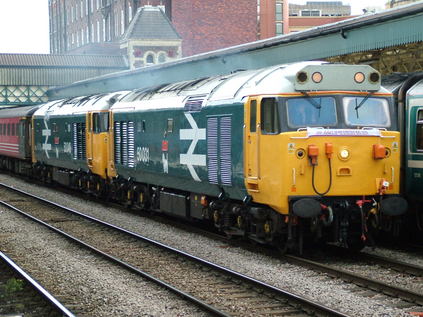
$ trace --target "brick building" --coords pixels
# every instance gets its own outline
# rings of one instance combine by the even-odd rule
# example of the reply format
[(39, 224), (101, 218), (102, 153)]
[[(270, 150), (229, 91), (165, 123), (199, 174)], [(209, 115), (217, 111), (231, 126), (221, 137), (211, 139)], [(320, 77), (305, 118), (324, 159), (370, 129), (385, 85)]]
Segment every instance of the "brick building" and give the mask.
[(307, 1), (305, 5), (294, 4), (294, 3), (289, 4), (289, 32), (296, 32), (305, 30), (314, 27), (326, 24), (338, 22), (352, 17), (351, 14), (351, 5), (343, 5), (342, 1)]
[(51, 54), (121, 54), (120, 47), (124, 46), (124, 34), (128, 29), (139, 8), (146, 6), (158, 6), (163, 10), (171, 23), (182, 40), (182, 57), (249, 42), (287, 32), (287, 0), (241, 0), (237, 1), (217, 0), (49, 0), (50, 18), (50, 40)]

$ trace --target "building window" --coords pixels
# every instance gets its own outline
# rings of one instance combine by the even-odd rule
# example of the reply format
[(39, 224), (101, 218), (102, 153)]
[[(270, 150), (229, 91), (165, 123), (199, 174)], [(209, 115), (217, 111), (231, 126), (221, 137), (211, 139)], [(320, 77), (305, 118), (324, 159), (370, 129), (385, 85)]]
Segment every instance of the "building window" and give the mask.
[(321, 16), (321, 11), (319, 10), (301, 10), (300, 15), (303, 16)]
[(122, 8), (121, 13), (121, 30), (120, 34), (123, 34), (125, 30), (125, 20), (124, 15), (124, 11)]
[(283, 23), (277, 22), (276, 25), (276, 35), (282, 35), (283, 33)]
[(100, 42), (100, 21), (97, 21), (97, 42)]
[(276, 7), (275, 14), (276, 14), (275, 19), (277, 21), (282, 21), (283, 19), (283, 4), (281, 3), (276, 3)]
[(149, 64), (154, 64), (154, 58), (153, 53), (152, 55), (151, 53), (147, 55), (146, 59), (146, 63)]
[(164, 63), (166, 61), (166, 57), (165, 53), (160, 53), (158, 56), (158, 63)]
[(106, 21), (104, 17), (102, 21), (103, 40), (105, 43), (106, 39)]
[(111, 41), (112, 35), (112, 28), (110, 15), (107, 19), (107, 41)]

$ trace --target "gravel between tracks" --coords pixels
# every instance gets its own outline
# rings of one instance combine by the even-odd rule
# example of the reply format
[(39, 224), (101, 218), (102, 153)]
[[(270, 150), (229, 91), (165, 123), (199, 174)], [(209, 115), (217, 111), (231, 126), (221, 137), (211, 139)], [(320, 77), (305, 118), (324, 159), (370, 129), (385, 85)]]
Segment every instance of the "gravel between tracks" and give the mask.
[[(305, 295), (311, 299), (325, 304), (352, 316), (410, 316), (409, 311), (415, 311), (419, 308), (396, 308), (400, 300), (388, 298), (382, 295), (370, 298), (360, 292), (355, 292), (354, 287), (336, 279), (329, 279), (306, 269), (281, 262), (263, 255), (257, 254), (191, 233), (155, 221), (113, 208), (107, 208), (95, 203), (64, 194), (59, 194), (53, 190), (28, 183), (6, 175), (0, 175), (1, 182), (32, 192), (72, 208), (86, 212), (96, 217), (170, 245), (209, 260), (282, 288), (288, 288), (295, 293)], [(60, 263), (60, 268), (65, 271), (77, 272), (81, 283), (80, 292), (84, 290), (83, 285), (101, 282), (95, 290), (104, 297), (104, 302), (94, 316), (198, 316), (202, 314), (197, 310), (186, 306), (181, 300), (165, 291), (146, 282), (135, 282), (131, 280), (130, 275), (118, 269), (108, 272), (103, 272), (97, 261), (66, 243), (62, 245), (51, 245), (37, 239), (37, 230), (18, 234), (20, 229), (13, 225), (17, 218), (9, 212), (0, 212), (0, 245), (3, 250), (5, 243), (8, 249), (13, 249), (13, 253), (24, 253), (26, 248), (37, 248), (39, 253), (38, 260), (42, 266), (51, 265), (51, 269), (55, 269), (55, 263)], [(57, 251), (66, 252), (67, 256), (54, 255)], [(87, 301), (96, 294), (86, 294)], [(24, 242), (20, 241), (25, 234), (28, 238)], [(74, 261), (69, 257), (69, 253), (74, 253)], [(100, 282), (95, 277), (100, 274)]]

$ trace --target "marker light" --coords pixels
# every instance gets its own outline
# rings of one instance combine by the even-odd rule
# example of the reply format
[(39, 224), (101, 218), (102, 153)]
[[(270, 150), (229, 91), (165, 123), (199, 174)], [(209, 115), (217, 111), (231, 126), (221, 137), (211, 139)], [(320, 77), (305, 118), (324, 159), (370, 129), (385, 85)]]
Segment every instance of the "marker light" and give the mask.
[(297, 76), (297, 81), (300, 83), (305, 83), (307, 81), (308, 77), (307, 73), (303, 71), (299, 71), (301, 72), (298, 72), (296, 78)]
[(355, 72), (354, 79), (357, 83), (363, 83), (365, 79), (365, 75), (361, 72), (357, 72), (356, 74)]
[(348, 150), (349, 149), (343, 149), (339, 152), (339, 156), (342, 157), (340, 158), (345, 160), (349, 158), (350, 154)]
[(312, 78), (313, 82), (318, 83), (320, 83), (322, 81), (323, 77), (321, 73), (319, 72), (315, 72), (312, 74)]
[(369, 77), (370, 82), (375, 83), (379, 82), (380, 78), (380, 77), (379, 73), (375, 72), (372, 72)]

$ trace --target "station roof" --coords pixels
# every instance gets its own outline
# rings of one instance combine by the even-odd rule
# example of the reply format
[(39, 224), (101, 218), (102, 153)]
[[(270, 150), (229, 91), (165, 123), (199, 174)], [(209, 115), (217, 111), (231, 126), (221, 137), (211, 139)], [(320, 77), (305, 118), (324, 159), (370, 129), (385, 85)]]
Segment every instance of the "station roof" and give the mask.
[(179, 35), (168, 18), (160, 8), (151, 6), (145, 6), (138, 9), (135, 16), (132, 20), (128, 28), (124, 34), (121, 40), (138, 39), (155, 39), (153, 40), (162, 39), (169, 40), (178, 39), (178, 40), (182, 38)]
[(0, 54), (0, 85), (26, 86), (30, 85), (39, 86), (56, 86), (57, 84), (66, 85), (81, 80), (128, 69), (128, 66), (122, 56), (86, 55), (61, 55), (39, 54)]
[(317, 27), (299, 32), (245, 44), (207, 53), (201, 54), (162, 64), (106, 75), (65, 86), (50, 89), (48, 94), (51, 99), (96, 93), (147, 87), (180, 81), (228, 73), (242, 69), (252, 69), (265, 67), (278, 64), (310, 60), (317, 60), (336, 56), (418, 42), (423, 42), (423, 33), (421, 29), (423, 22), (423, 4), (421, 2), (372, 14), (361, 16), (327, 25)]

